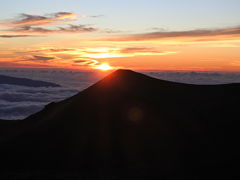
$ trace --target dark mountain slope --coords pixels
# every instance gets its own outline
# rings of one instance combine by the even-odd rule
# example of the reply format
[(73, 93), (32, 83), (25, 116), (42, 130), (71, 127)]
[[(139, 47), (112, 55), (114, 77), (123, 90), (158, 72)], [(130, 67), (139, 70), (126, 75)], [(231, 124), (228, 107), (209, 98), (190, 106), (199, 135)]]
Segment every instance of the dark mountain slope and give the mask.
[(85, 176), (89, 179), (98, 176), (102, 179), (116, 177), (124, 179), (132, 178), (145, 179), (156, 178), (175, 179), (202, 179), (224, 177), (230, 179), (238, 175), (239, 149), (238, 144), (240, 135), (239, 130), (239, 116), (240, 85), (236, 84), (209, 86), (190, 85), (159, 80), (128, 70), (118, 70), (92, 86), (76, 95), (61, 102), (49, 104), (44, 110), (29, 117), (1, 136), (1, 159), (0, 166), (2, 171), (6, 173), (31, 173), (39, 175), (52, 173), (56, 175), (63, 173), (80, 176)]

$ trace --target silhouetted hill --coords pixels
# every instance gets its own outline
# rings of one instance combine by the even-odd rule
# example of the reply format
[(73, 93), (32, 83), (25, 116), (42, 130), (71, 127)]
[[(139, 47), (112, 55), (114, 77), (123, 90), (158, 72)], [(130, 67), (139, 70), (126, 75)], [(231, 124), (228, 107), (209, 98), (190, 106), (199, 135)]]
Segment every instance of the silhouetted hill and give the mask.
[(14, 176), (31, 178), (36, 177), (55, 179), (62, 178), (68, 179), (80, 177), (84, 179), (189, 179), (233, 179), (239, 176), (239, 149), (238, 145), (240, 136), (239, 127), (239, 120), (240, 84), (199, 86), (177, 83), (159, 80), (128, 70), (118, 70), (92, 86), (72, 97), (60, 102), (47, 105), (42, 111), (33, 115), (14, 125), (6, 132), (2, 133), (0, 149), (1, 156), (0, 169), (4, 177)]
[(21, 86), (36, 87), (60, 87), (60, 85), (54, 83), (42, 81), (29, 79), (27, 78), (20, 78), (8, 76), (2, 75), (0, 75), (0, 84), (4, 84), (17, 85)]

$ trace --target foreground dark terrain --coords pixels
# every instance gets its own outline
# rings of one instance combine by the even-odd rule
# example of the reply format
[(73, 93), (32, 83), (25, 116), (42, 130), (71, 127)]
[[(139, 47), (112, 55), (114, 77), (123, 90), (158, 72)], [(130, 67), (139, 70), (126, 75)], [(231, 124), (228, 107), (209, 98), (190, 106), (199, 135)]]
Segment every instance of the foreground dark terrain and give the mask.
[(162, 179), (235, 179), (239, 174), (240, 149), (239, 144), (240, 133), (239, 128), (239, 120), (240, 84), (216, 85), (190, 85), (159, 80), (128, 70), (118, 70), (92, 86), (76, 95), (63, 101), (47, 105), (44, 110), (21, 121), (0, 121), (0, 179)]

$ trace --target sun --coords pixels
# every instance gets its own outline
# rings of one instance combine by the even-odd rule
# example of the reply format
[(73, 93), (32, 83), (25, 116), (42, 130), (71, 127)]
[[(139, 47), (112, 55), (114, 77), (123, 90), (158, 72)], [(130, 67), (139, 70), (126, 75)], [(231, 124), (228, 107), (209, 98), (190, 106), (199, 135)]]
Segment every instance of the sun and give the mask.
[(104, 64), (97, 65), (96, 68), (97, 69), (105, 71), (111, 70), (114, 68), (112, 67), (107, 63), (102, 63)]

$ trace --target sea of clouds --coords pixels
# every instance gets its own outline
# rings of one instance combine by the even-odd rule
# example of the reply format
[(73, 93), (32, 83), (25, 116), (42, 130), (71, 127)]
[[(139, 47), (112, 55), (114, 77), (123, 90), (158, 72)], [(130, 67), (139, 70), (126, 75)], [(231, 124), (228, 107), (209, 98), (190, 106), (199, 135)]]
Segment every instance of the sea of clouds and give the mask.
[[(49, 82), (53, 82), (62, 86), (60, 87), (45, 87), (37, 88), (31, 87), (10, 85), (4, 84), (0, 84), (0, 119), (10, 120), (19, 119), (23, 119), (30, 115), (39, 111), (46, 105), (51, 102), (55, 102), (60, 101), (71, 96), (88, 87), (104, 77), (107, 73), (96, 72), (92, 71), (91, 72), (81, 71), (59, 70), (55, 70), (27, 69), (0, 69), (0, 74), (9, 76), (29, 78), (35, 80), (40, 80)], [(143, 73), (160, 79), (186, 83), (197, 84), (217, 84), (236, 83), (240, 83), (240, 73), (199, 72), (156, 72), (145, 71)]]
[(32, 114), (41, 110), (43, 107), (51, 102), (55, 102), (60, 101), (77, 93), (93, 84), (99, 80), (103, 77), (103, 75), (91, 72), (64, 71), (58, 70), (50, 70), (28, 69), (0, 69), (0, 74), (9, 76), (18, 77), (29, 78), (35, 80), (40, 80), (49, 82), (53, 82), (62, 86), (60, 87), (42, 87), (38, 88), (22, 86), (0, 84), (0, 119), (10, 120), (19, 119), (23, 119)]

